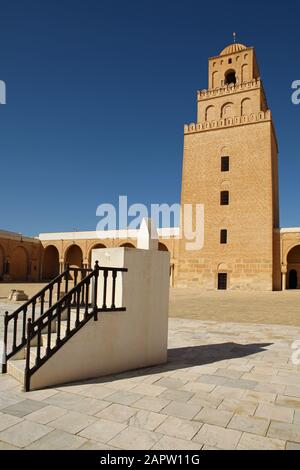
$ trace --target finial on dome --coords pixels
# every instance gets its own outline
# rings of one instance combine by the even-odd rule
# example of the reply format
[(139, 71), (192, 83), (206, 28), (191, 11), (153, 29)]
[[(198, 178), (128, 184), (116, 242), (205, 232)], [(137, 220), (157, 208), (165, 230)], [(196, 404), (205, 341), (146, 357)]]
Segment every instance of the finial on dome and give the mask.
[(233, 32), (233, 38), (235, 44), (236, 42), (236, 32)]

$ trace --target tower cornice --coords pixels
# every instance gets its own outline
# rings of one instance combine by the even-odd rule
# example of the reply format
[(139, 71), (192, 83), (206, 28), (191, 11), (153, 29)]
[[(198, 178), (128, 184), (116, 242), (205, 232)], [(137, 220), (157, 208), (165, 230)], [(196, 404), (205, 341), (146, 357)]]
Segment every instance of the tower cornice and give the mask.
[(197, 92), (198, 101), (210, 99), (219, 97), (244, 92), (253, 89), (262, 89), (264, 93), (264, 91), (262, 82), (260, 78), (258, 78), (250, 81), (239, 84), (224, 85), (223, 87), (210, 89), (206, 90), (201, 90)]
[(230, 127), (242, 126), (254, 124), (268, 121), (272, 122), (272, 115), (270, 110), (262, 111), (258, 113), (251, 113), (250, 115), (230, 117), (203, 123), (192, 123), (184, 126), (184, 133), (185, 135), (198, 133), (201, 132), (211, 131), (218, 130)]

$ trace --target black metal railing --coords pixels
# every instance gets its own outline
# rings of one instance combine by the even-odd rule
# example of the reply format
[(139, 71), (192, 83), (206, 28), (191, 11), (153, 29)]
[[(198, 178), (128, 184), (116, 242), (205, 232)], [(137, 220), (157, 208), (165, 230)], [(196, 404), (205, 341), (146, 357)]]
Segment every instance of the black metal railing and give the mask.
[(6, 310), (4, 318), (4, 334), (3, 338), (4, 344), (2, 371), (4, 374), (6, 371), (6, 364), (8, 360), (22, 349), (26, 343), (26, 325), (29, 318), (33, 322), (41, 316), (69, 290), (71, 286), (76, 286), (80, 280), (85, 278), (92, 270), (91, 269), (71, 268), (67, 265), (65, 271), (59, 275), (48, 284), (30, 299), (10, 314)]
[[(39, 317), (33, 321), (30, 317), (27, 321), (26, 336), (26, 352), (25, 379), (24, 387), (26, 391), (30, 390), (30, 379), (33, 373), (38, 369), (80, 329), (92, 318), (97, 321), (99, 312), (104, 312), (125, 311), (127, 308), (120, 306), (116, 308), (116, 286), (118, 273), (127, 272), (127, 268), (122, 268), (100, 267), (97, 261), (94, 270), (90, 272), (68, 292)], [(98, 304), (98, 293), (99, 285), (101, 285), (103, 291), (101, 307)], [(110, 277), (110, 288), (111, 294), (108, 299), (108, 281)], [(31, 355), (33, 344), (35, 345), (35, 357)], [(100, 281), (99, 276), (103, 276), (103, 280)]]

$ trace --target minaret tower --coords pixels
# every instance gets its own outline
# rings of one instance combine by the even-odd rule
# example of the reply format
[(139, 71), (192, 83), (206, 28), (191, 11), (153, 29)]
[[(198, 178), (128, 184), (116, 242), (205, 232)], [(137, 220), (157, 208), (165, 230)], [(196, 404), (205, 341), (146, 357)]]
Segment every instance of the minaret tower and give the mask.
[(279, 237), (278, 232), (279, 222), (277, 144), (276, 136), (259, 71), (254, 49), (235, 42), (222, 50), (218, 56), (209, 59), (208, 68), (208, 89), (197, 93), (197, 123), (185, 125), (182, 188), (181, 204), (204, 204), (205, 222), (203, 249), (191, 251), (186, 249), (186, 241), (183, 237), (180, 243), (180, 256), (177, 274), (176, 284), (180, 286), (193, 285), (208, 289), (218, 289), (265, 290), (280, 289)]

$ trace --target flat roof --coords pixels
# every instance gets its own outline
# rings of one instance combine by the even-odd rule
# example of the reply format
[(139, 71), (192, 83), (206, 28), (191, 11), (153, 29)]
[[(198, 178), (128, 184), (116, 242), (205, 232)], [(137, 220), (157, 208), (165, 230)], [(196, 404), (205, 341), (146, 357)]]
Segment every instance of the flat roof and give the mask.
[(14, 232), (1, 229), (0, 230), (0, 238), (8, 238), (8, 239), (28, 241), (31, 242), (38, 243), (39, 241), (38, 237), (32, 237), (26, 236), (21, 233)]
[(296, 228), (298, 227), (293, 227), (295, 228), (282, 228), (280, 229), (280, 233), (295, 233), (299, 232), (300, 234), (300, 227)]
[[(94, 239), (121, 238), (127, 239), (128, 238), (137, 238), (139, 230), (137, 229), (126, 229), (124, 230), (90, 231), (66, 232), (44, 233), (39, 234), (39, 240), (44, 241), (55, 240)], [(179, 227), (169, 227), (167, 228), (158, 228), (157, 231), (159, 236), (163, 238), (172, 237), (178, 237), (180, 232)]]

